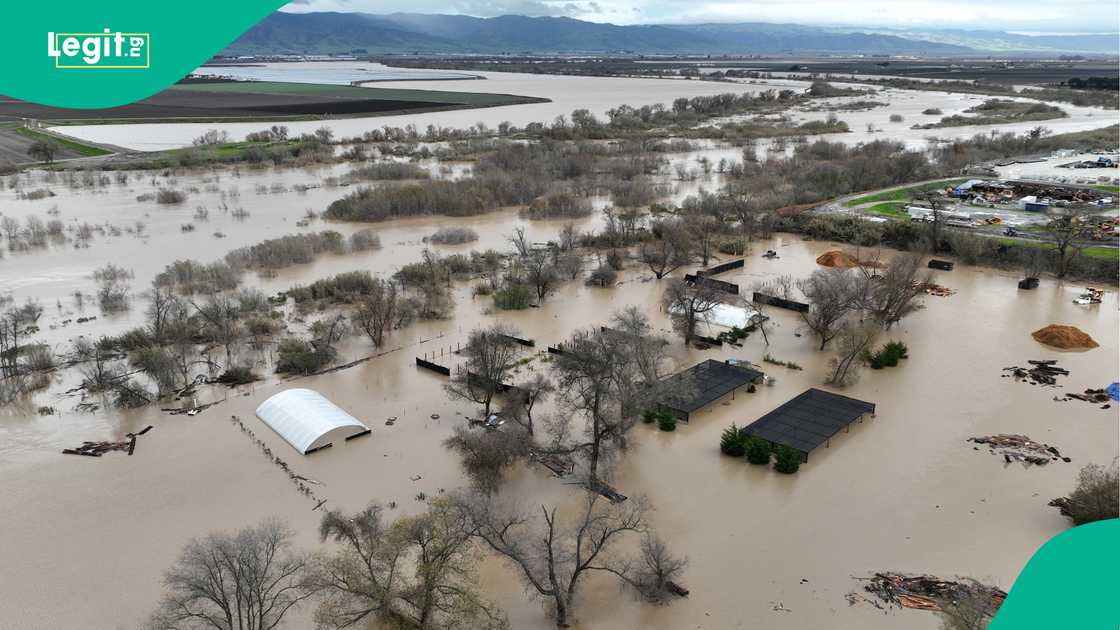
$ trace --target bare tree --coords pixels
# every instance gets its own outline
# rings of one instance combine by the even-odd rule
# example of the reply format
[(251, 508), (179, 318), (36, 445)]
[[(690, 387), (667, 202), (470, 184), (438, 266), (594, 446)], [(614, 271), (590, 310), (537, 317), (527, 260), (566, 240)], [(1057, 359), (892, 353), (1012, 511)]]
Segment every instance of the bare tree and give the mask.
[(530, 437), (534, 436), (535, 428), (532, 414), (535, 406), (544, 400), (556, 390), (555, 386), (544, 374), (536, 373), (533, 377), (526, 381), (518, 384), (511, 392), (507, 405), (511, 412), (512, 419), (525, 428)]
[(509, 238), (510, 243), (512, 244), (519, 255), (523, 257), (528, 256), (532, 248), (531, 244), (528, 239), (524, 227), (517, 227)]
[(879, 332), (879, 327), (871, 322), (862, 324), (847, 324), (841, 329), (836, 337), (836, 355), (832, 362), (832, 372), (827, 380), (828, 383), (838, 386), (845, 386), (854, 381), (858, 373), (858, 366), (864, 352), (870, 348)]
[(390, 331), (399, 319), (399, 303), (397, 287), (393, 282), (375, 278), (368, 293), (359, 298), (357, 311), (351, 316), (352, 323), (366, 334), (375, 347), (381, 347), (386, 331)]
[(808, 278), (798, 282), (798, 286), (809, 302), (809, 310), (801, 314), (806, 325), (820, 340), (819, 349), (823, 351), (828, 343), (838, 334), (845, 319), (860, 307), (862, 300), (862, 289), (865, 285), (857, 273), (848, 271), (817, 269)]
[[(643, 497), (618, 505), (607, 504), (595, 494), (588, 492), (579, 511), (572, 519), (560, 514), (556, 507), (542, 506), (537, 518), (497, 506), (490, 497), (476, 497), (460, 501), (472, 522), (475, 534), (516, 568), (530, 592), (545, 599), (550, 605), (551, 613), (558, 627), (567, 627), (577, 605), (580, 588), (588, 576), (598, 573), (614, 576), (625, 586), (648, 598), (653, 595), (651, 574), (647, 567), (640, 572), (635, 566), (640, 562), (618, 551), (627, 538), (649, 533), (646, 517), (650, 507)], [(670, 576), (679, 572), (681, 564)]]
[(192, 301), (190, 303), (205, 323), (205, 330), (209, 336), (223, 346), (226, 358), (225, 369), (233, 367), (233, 358), (235, 347), (240, 337), (240, 310), (237, 301), (227, 293), (215, 293), (209, 297), (207, 301), (200, 305)]
[(1091, 233), (1090, 227), (1085, 222), (1086, 211), (1067, 209), (1065, 213), (1050, 220), (1046, 225), (1043, 232), (1044, 237), (1053, 244), (1057, 258), (1055, 270), (1058, 278), (1064, 278), (1079, 255)]
[(465, 359), (464, 363), (445, 386), (445, 390), (453, 396), (484, 405), (484, 413), (488, 416), (491, 411), (491, 404), (498, 391), (504, 388), (504, 381), (515, 362), (520, 346), (510, 338), (518, 334), (514, 328), (504, 323), (498, 323), (488, 329), (476, 329), (470, 333), (467, 344), (460, 350)]
[(377, 621), (389, 628), (420, 630), (501, 630), (509, 627), (503, 614), (477, 594), (472, 539), (465, 513), (445, 501), (435, 501), (423, 514), (401, 518), (388, 525), (382, 522), (382, 507), (374, 503), (352, 516), (334, 510), (325, 514), (320, 525), (321, 540), (339, 543), (339, 549), (319, 562), (315, 572), (315, 583), (322, 589), (323, 595), (315, 620), (325, 628), (365, 627), (370, 622)]
[(647, 531), (642, 540), (639, 558), (634, 570), (632, 583), (638, 590), (642, 596), (651, 601), (659, 601), (679, 577), (687, 565), (687, 560), (672, 554), (664, 541), (652, 532)]
[(692, 258), (692, 246), (690, 234), (684, 229), (675, 224), (667, 222), (661, 222), (653, 225), (653, 231), (661, 237), (651, 242), (643, 243), (640, 250), (641, 260), (646, 264), (659, 280), (668, 274), (689, 263)]
[(709, 313), (722, 304), (723, 293), (698, 277), (696, 282), (691, 283), (681, 279), (674, 279), (670, 281), (663, 295), (662, 302), (672, 321), (674, 329), (683, 337), (686, 345), (691, 344), (697, 333), (699, 323), (706, 322)]
[(570, 414), (583, 416), (585, 423), (584, 441), (573, 441), (564, 431), (568, 426), (565, 418), (551, 431), (556, 446), (552, 449), (581, 454), (588, 462), (588, 485), (593, 488), (599, 481), (601, 468), (618, 450), (627, 447), (627, 436), (643, 406), (664, 394), (661, 384), (661, 370), (667, 360), (665, 340), (652, 335), (647, 322), (638, 311), (628, 317), (624, 310), (611, 321), (623, 330), (589, 329), (577, 331), (563, 345), (563, 352), (555, 356), (554, 367), (561, 406)]
[(548, 253), (542, 250), (533, 250), (522, 262), (526, 271), (525, 276), (529, 284), (533, 286), (539, 303), (543, 303), (546, 297), (554, 290), (559, 278), (559, 274)]
[(888, 329), (906, 316), (924, 307), (919, 298), (924, 292), (921, 285), (930, 281), (930, 277), (918, 278), (922, 267), (922, 258), (917, 254), (899, 253), (893, 257), (882, 272), (881, 277), (873, 277), (871, 268), (861, 267), (868, 288), (860, 292), (864, 299), (864, 309), (881, 324)]
[(189, 542), (176, 562), (165, 574), (164, 581), (167, 592), (147, 624), (153, 630), (178, 630), (203, 629), (226, 630), (271, 630), (279, 626), (287, 613), (313, 594), (315, 590), (307, 578), (308, 563), (303, 555), (291, 550), (291, 531), (278, 520), (267, 520), (260, 525), (244, 529), (235, 534), (217, 533)]

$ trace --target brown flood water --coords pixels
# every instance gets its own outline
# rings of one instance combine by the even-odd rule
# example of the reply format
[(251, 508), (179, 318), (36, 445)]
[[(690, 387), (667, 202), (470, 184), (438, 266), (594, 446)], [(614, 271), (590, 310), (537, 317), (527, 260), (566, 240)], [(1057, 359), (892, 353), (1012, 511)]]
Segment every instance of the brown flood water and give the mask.
[[(692, 595), (663, 608), (638, 604), (607, 580), (586, 583), (576, 615), (580, 628), (935, 628), (937, 617), (919, 611), (882, 612), (864, 603), (849, 607), (844, 594), (862, 587), (853, 577), (884, 569), (971, 576), (1008, 588), (1034, 549), (1069, 525), (1046, 501), (1069, 491), (1082, 464), (1109, 462), (1118, 453), (1118, 414), (1086, 403), (1051, 401), (1061, 390), (1039, 388), (1000, 377), (1002, 367), (1053, 357), (1072, 372), (1063, 389), (1078, 391), (1117, 380), (1118, 302), (1112, 290), (1098, 307), (1071, 304), (1081, 287), (1045, 280), (1038, 291), (1018, 292), (1013, 274), (961, 266), (952, 272), (936, 272), (935, 280), (958, 291), (952, 297), (926, 297), (926, 309), (908, 318), (886, 337), (906, 341), (912, 357), (897, 368), (866, 372), (846, 394), (877, 403), (878, 414), (814, 452), (798, 474), (787, 477), (719, 454), (719, 433), (732, 421), (744, 425), (824, 378), (829, 354), (818, 353), (794, 314), (775, 310), (769, 349), (757, 333), (742, 348), (700, 352), (675, 343), (675, 358), (683, 367), (706, 358), (741, 358), (760, 363), (764, 353), (805, 366), (804, 372), (762, 364), (778, 383), (713, 404), (671, 434), (640, 424), (612, 482), (625, 494), (651, 498), (657, 531), (690, 561), (684, 580)], [(192, 418), (147, 410), (74, 413), (75, 398), (41, 397), (34, 404), (54, 404), (62, 415), (39, 417), (29, 405), (0, 410), (0, 535), (0, 616), (10, 628), (135, 628), (161, 594), (160, 576), (189, 538), (219, 529), (234, 529), (276, 514), (289, 520), (302, 547), (316, 548), (317, 511), (229, 420), (235, 414), (300, 474), (323, 482), (313, 490), (335, 507), (354, 511), (369, 501), (396, 502), (399, 514), (421, 510), (417, 492), (432, 496), (465, 483), (457, 461), (440, 444), (472, 408), (446, 398), (438, 376), (415, 369), (415, 355), (445, 352), (473, 328), (500, 319), (512, 322), (543, 349), (579, 328), (606, 323), (613, 311), (633, 303), (646, 309), (658, 329), (668, 330), (652, 275), (633, 263), (618, 287), (606, 290), (566, 283), (542, 308), (493, 314), (488, 299), (471, 299), (468, 285), (457, 287), (454, 319), (420, 324), (396, 333), (388, 346), (401, 349), (342, 372), (278, 383), (275, 379), (228, 392), (228, 400)], [(240, 180), (241, 202), (252, 216), (242, 224), (220, 214), (204, 192), (177, 210), (130, 202), (135, 192), (60, 196), (39, 202), (13, 201), (6, 190), (4, 212), (40, 214), (57, 204), (64, 219), (120, 222), (146, 216), (151, 237), (97, 237), (89, 249), (62, 248), (0, 260), (0, 285), (20, 300), (31, 294), (44, 300), (46, 322), (74, 316), (68, 293), (93, 288), (87, 273), (105, 261), (122, 258), (135, 270), (137, 291), (173, 258), (217, 259), (231, 248), (293, 231), (305, 207), (320, 209), (342, 191), (318, 189), (303, 195), (254, 195), (255, 181), (296, 183), (326, 175), (296, 171), (253, 175)], [(483, 237), (476, 243), (442, 252), (501, 247), (515, 224), (525, 224), (533, 241), (554, 237), (560, 223), (524, 223), (510, 210), (466, 220), (424, 219), (377, 224), (383, 249), (367, 254), (323, 258), (265, 281), (247, 275), (248, 284), (272, 291), (355, 267), (385, 274), (417, 258), (424, 237), (445, 223), (469, 224)], [(311, 456), (301, 457), (253, 416), (254, 407), (278, 390), (295, 386), (316, 389), (373, 428), (372, 435)], [(816, 255), (837, 246), (780, 235), (756, 244), (744, 270), (719, 277), (742, 286), (783, 273), (802, 278), (814, 269)], [(513, 569), (488, 556), (480, 569), (483, 591), (506, 610), (514, 628), (550, 628), (539, 603), (528, 600)], [(1025, 469), (969, 445), (968, 436), (1020, 432), (1058, 448), (1074, 462)], [(576, 498), (577, 492), (538, 467), (515, 469), (502, 495), (527, 508)], [(1085, 353), (1056, 352), (1032, 341), (1030, 332), (1049, 323), (1071, 323), (1092, 335), (1102, 347)], [(151, 423), (132, 458), (115, 452), (98, 459), (60, 456), (61, 447), (121, 436)], [(145, 301), (137, 298), (131, 312), (119, 318), (44, 330), (41, 337), (61, 347), (73, 335), (116, 332), (141, 320)], [(211, 222), (186, 235), (177, 229), (201, 202), (210, 204)], [(369, 354), (368, 344), (356, 337), (344, 350), (340, 363)], [(311, 628), (309, 607), (290, 617), (287, 628)], [(770, 247), (782, 255), (772, 262), (757, 255)], [(230, 237), (218, 240), (209, 235), (219, 225)], [(364, 226), (329, 225), (347, 234)]]

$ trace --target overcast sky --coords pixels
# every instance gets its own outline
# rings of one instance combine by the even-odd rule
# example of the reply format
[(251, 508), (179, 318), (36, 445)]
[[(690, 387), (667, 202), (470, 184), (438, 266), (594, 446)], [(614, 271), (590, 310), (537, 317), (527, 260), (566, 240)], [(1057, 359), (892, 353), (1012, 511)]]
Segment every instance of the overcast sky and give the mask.
[(372, 13), (408, 12), (461, 14), (485, 17), (509, 14), (537, 16), (565, 16), (585, 20), (620, 24), (708, 22), (786, 22), (818, 25), (863, 26), (933, 29), (956, 28), (1034, 32), (1113, 32), (1120, 28), (1120, 4), (1115, 0), (732, 0), (723, 1), (699, 0), (298, 0), (286, 6), (285, 11), (358, 11)]

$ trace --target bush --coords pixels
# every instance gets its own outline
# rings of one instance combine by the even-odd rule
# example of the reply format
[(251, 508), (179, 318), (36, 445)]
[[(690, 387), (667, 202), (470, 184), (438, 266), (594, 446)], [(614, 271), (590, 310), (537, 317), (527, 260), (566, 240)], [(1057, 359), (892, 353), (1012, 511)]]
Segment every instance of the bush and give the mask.
[(161, 188), (157, 193), (155, 199), (158, 204), (176, 204), (184, 202), (187, 198), (187, 193), (183, 191), (166, 188)]
[(675, 430), (677, 425), (677, 421), (676, 417), (668, 413), (662, 412), (658, 418), (658, 428), (662, 431), (670, 432)]
[(749, 438), (743, 435), (740, 428), (733, 423), (721, 434), (720, 449), (723, 454), (735, 457), (742, 457), (746, 452), (746, 446)]
[(218, 382), (231, 386), (251, 383), (260, 379), (254, 374), (251, 368), (247, 366), (234, 366), (223, 372), (218, 378)]
[(869, 353), (864, 357), (867, 361), (872, 369), (881, 369), (885, 367), (894, 367), (898, 365), (900, 359), (908, 358), (908, 348), (903, 342), (895, 341), (891, 341), (874, 353)]
[(376, 233), (370, 229), (364, 229), (356, 232), (351, 235), (349, 240), (350, 244), (350, 250), (353, 252), (361, 252), (381, 248), (380, 240)]
[(922, 114), (927, 115), (934, 115), (939, 116), (943, 114), (942, 110), (939, 108), (928, 108), (923, 110)]
[(594, 286), (605, 287), (612, 286), (617, 282), (617, 272), (608, 265), (601, 265), (588, 276), (587, 285)]
[(308, 374), (318, 371), (332, 359), (324, 353), (317, 352), (311, 344), (301, 339), (293, 337), (289, 337), (282, 340), (278, 347), (277, 356), (276, 371), (280, 373)]
[(1120, 496), (1118, 496), (1118, 485), (1120, 481), (1117, 460), (1114, 460), (1111, 466), (1107, 468), (1101, 465), (1089, 464), (1082, 468), (1079, 474), (1077, 487), (1068, 497), (1054, 500), (1050, 504), (1057, 507), (1077, 525), (1120, 517)]
[(529, 286), (522, 284), (516, 283), (508, 285), (494, 293), (494, 303), (497, 308), (503, 310), (521, 310), (529, 308), (532, 301), (533, 293)]
[(891, 114), (889, 117), (890, 122), (896, 122), (894, 123), (903, 122), (904, 118), (902, 115), (898, 114)]
[(474, 229), (463, 227), (445, 227), (438, 230), (430, 236), (428, 240), (432, 243), (439, 244), (454, 245), (477, 241), (479, 237), (478, 233)]
[(776, 459), (774, 467), (775, 471), (785, 474), (792, 474), (798, 472), (801, 461), (801, 454), (797, 451), (787, 446), (781, 445), (776, 449)]
[(771, 446), (767, 441), (761, 438), (752, 436), (748, 436), (745, 441), (744, 445), (746, 458), (749, 463), (756, 465), (765, 465), (769, 464), (771, 457)]

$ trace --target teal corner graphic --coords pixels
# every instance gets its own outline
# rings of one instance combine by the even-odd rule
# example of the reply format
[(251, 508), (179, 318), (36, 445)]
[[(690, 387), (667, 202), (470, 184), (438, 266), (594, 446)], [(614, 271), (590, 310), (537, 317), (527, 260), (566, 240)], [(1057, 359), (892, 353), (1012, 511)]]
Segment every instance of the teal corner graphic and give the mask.
[(1110, 519), (1077, 527), (1052, 538), (1034, 554), (1019, 576), (988, 630), (1023, 630), (1067, 628), (1081, 630), (1117, 630), (1120, 626), (1120, 520)]
[(108, 108), (140, 101), (178, 81), (216, 54), (258, 22), (285, 4), (285, 0), (194, 0), (178, 3), (157, 3), (128, 0), (95, 3), (86, 1), (63, 0), (51, 4), (49, 11), (37, 3), (13, 2), (4, 7), (10, 28), (4, 39), (4, 70), (0, 75), (0, 94), (44, 105), (71, 108)]

